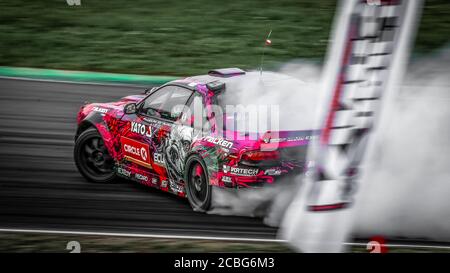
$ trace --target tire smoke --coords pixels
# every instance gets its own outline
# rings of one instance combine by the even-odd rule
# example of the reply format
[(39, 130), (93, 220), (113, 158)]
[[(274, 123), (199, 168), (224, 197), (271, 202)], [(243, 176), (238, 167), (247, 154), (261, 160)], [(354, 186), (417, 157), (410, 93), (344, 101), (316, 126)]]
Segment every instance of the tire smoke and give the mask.
[[(409, 68), (398, 96), (395, 100), (389, 123), (382, 126), (387, 129), (374, 140), (377, 146), (376, 152), (368, 155), (364, 164), (365, 171), (361, 179), (371, 180), (360, 184), (368, 186), (358, 188), (357, 214), (353, 236), (366, 238), (375, 235), (380, 235), (392, 238), (420, 239), (442, 241), (450, 241), (450, 92), (450, 69), (448, 65), (450, 58), (450, 47), (433, 54), (414, 61)], [(265, 224), (272, 226), (278, 226), (288, 206), (296, 192), (301, 189), (299, 182), (301, 177), (285, 179), (274, 185), (259, 189), (229, 190), (213, 189), (213, 209), (208, 213), (227, 215), (262, 217)], [(278, 71), (293, 76), (300, 75), (304, 72), (307, 77), (301, 79), (315, 86), (320, 78), (320, 67), (311, 63), (295, 62), (284, 66)], [(282, 105), (286, 97), (270, 97), (270, 102)], [(301, 93), (295, 97), (290, 95), (289, 100), (305, 100)], [(314, 119), (312, 112), (307, 118)], [(321, 110), (316, 108), (314, 114)]]

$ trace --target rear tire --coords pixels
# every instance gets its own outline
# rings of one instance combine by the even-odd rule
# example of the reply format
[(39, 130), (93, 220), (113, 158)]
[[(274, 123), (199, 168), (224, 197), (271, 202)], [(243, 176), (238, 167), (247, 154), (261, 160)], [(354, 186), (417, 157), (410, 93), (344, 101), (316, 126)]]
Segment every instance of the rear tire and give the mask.
[(101, 136), (95, 128), (91, 128), (82, 132), (77, 139), (74, 148), (74, 160), (79, 171), (88, 181), (96, 183), (108, 183), (112, 182), (117, 178), (114, 169), (114, 159), (110, 156)]
[(212, 187), (209, 182), (209, 178), (208, 175), (206, 165), (201, 157), (197, 155), (192, 155), (187, 159), (185, 166), (185, 188), (187, 197), (190, 204), (194, 211), (205, 212), (209, 210), (211, 205)]

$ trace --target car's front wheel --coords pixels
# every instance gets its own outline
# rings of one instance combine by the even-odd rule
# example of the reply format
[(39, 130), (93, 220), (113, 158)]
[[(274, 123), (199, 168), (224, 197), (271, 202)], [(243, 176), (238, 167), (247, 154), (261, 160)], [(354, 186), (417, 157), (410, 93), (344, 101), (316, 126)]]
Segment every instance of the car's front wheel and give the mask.
[(90, 128), (80, 134), (76, 141), (74, 149), (74, 159), (77, 167), (81, 174), (89, 181), (99, 183), (108, 183), (113, 181), (116, 179), (116, 175), (114, 171), (114, 159), (110, 156), (101, 136), (95, 128)]
[(185, 178), (186, 184), (185, 186), (187, 197), (191, 206), (195, 211), (204, 212), (208, 210), (211, 206), (211, 202), (212, 188), (209, 182), (209, 178), (206, 170), (206, 166), (203, 160), (197, 155), (193, 155), (186, 160)]

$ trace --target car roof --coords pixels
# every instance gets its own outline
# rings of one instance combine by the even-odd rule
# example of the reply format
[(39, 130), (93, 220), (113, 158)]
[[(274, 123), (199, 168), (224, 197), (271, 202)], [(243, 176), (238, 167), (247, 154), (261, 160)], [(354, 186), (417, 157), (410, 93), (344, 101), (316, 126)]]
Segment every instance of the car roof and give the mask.
[[(218, 73), (211, 73), (204, 75), (193, 76), (178, 80), (177, 80), (172, 83), (180, 84), (189, 88), (194, 89), (193, 87), (198, 84), (207, 84), (215, 81), (219, 81), (225, 83), (225, 90), (227, 84), (237, 84), (240, 82), (259, 81), (269, 86), (274, 85), (281, 81), (285, 82), (288, 81), (297, 84), (303, 84), (304, 82), (299, 79), (283, 74), (275, 72), (266, 71), (262, 73), (258, 71), (249, 71), (241, 74), (235, 73), (227, 75), (222, 75)], [(216, 70), (212, 70), (215, 72)]]

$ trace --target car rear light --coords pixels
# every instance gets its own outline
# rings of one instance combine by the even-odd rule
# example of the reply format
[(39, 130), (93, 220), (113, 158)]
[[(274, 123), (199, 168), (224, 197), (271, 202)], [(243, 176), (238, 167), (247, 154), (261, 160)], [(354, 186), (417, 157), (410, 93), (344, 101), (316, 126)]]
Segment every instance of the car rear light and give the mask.
[(274, 150), (276, 151), (252, 151), (246, 152), (242, 155), (241, 160), (248, 161), (257, 161), (272, 160), (276, 160), (280, 158), (280, 154), (279, 154), (278, 150)]

